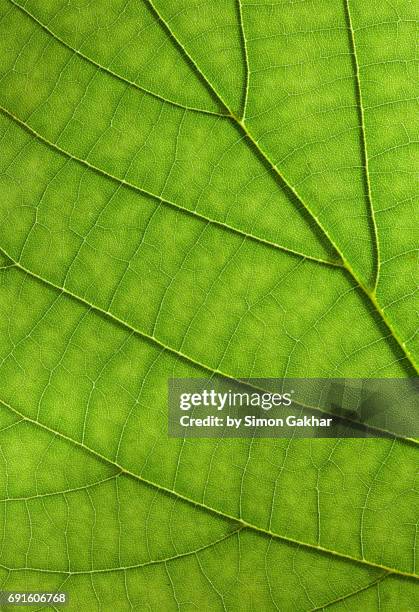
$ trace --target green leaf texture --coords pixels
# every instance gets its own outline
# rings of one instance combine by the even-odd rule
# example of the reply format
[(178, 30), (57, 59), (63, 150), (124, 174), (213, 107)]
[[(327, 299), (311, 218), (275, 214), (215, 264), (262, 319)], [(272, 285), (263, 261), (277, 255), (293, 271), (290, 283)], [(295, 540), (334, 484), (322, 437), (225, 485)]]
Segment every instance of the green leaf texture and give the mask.
[(415, 609), (418, 530), (416, 490), (417, 444), (412, 440), (175, 440), (167, 437), (167, 382), (170, 377), (205, 377), (220, 373), (230, 377), (403, 377), (416, 375), (418, 359), (415, 311), (417, 223), (413, 173), (417, 167), (414, 52), (416, 5), (408, 0), (277, 0), (1, 0), (0, 5), (0, 526), (0, 577), (2, 590), (64, 590), (70, 594), (69, 611), (306, 611), (323, 610), (410, 611)]

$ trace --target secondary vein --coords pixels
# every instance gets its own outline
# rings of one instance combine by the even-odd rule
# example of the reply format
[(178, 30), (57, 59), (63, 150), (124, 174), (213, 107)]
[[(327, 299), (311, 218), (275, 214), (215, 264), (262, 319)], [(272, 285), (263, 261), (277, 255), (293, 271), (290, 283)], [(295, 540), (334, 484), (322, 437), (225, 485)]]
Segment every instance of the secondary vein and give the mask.
[(193, 550), (159, 559), (155, 559), (141, 563), (126, 566), (105, 568), (86, 570), (51, 570), (42, 568), (30, 567), (8, 567), (0, 564), (0, 567), (11, 572), (16, 572), (20, 571), (41, 573), (48, 574), (57, 574), (70, 576), (91, 575), (96, 574), (113, 573), (113, 572), (134, 570), (161, 564), (194, 555), (209, 549), (225, 541), (243, 531), (245, 528), (241, 526), (219, 538), (197, 548)]
[(248, 52), (244, 21), (242, 4), (241, 0), (237, 0), (237, 6), (239, 21), (241, 35), (243, 48), (243, 53), (245, 65), (245, 79), (243, 95), (242, 108), (242, 120), (245, 120), (249, 90), (250, 74), (250, 68)]
[(27, 123), (21, 119), (4, 107), (0, 105), (0, 112), (16, 123), (45, 145), (73, 161), (86, 167), (90, 170), (136, 192), (153, 199), (164, 205), (182, 212), (205, 222), (219, 227), (253, 241), (260, 243), (305, 260), (312, 261), (318, 264), (322, 264), (336, 268), (341, 268), (344, 266), (338, 261), (327, 260), (303, 253), (247, 232), (224, 222), (212, 218), (185, 207), (136, 185), (114, 175), (84, 159), (78, 157), (63, 149), (58, 145), (48, 140), (35, 130)]
[(361, 86), (360, 71), (354, 29), (352, 24), (352, 20), (350, 6), (350, 0), (344, 0), (345, 12), (348, 24), (350, 47), (354, 66), (356, 91), (358, 102), (357, 106), (360, 122), (360, 131), (362, 150), (363, 164), (365, 172), (366, 188), (366, 197), (371, 218), (373, 230), (373, 243), (376, 262), (375, 271), (375, 277), (373, 287), (373, 292), (375, 293), (379, 282), (380, 262), (380, 247), (378, 229), (373, 202), (372, 195), (369, 168), (369, 161), (366, 132), (364, 106)]
[(200, 113), (217, 117), (228, 117), (227, 113), (222, 113), (198, 107), (188, 106), (169, 98), (164, 97), (156, 92), (145, 87), (136, 82), (129, 79), (104, 66), (79, 50), (74, 48), (42, 22), (32, 13), (14, 0), (8, 1), (32, 20), (50, 36), (66, 48), (79, 57), (100, 70), (122, 82), (163, 102), (181, 109), (196, 113)]
[(395, 342), (397, 343), (414, 370), (419, 374), (419, 367), (410, 351), (407, 347), (405, 342), (400, 338), (394, 327), (385, 314), (377, 300), (374, 292), (371, 292), (353, 268), (351, 264), (318, 217), (305, 202), (293, 185), (288, 181), (248, 129), (244, 122), (234, 114), (223, 97), (186, 49), (162, 15), (158, 10), (153, 0), (142, 0), (150, 6), (159, 22), (164, 26), (171, 39), (186, 56), (202, 79), (206, 82), (225, 109), (228, 111), (232, 119), (244, 134), (255, 150), (265, 161), (279, 179), (283, 185), (285, 185), (304, 208), (311, 217), (335, 253), (339, 256), (343, 263), (343, 266), (365, 295), (372, 304), (374, 309), (378, 314), (384, 324), (390, 332)]
[(419, 575), (394, 568), (360, 558), (354, 557), (348, 554), (318, 545), (306, 542), (276, 533), (234, 516), (208, 505), (188, 497), (178, 492), (146, 478), (132, 471), (125, 468), (106, 456), (69, 436), (27, 416), (0, 398), (0, 405), (1, 405), (27, 422), (50, 433), (87, 452), (103, 462), (116, 468), (124, 474), (151, 487), (169, 495), (174, 496), (196, 507), (202, 508), (213, 514), (224, 518), (236, 523), (243, 528), (247, 528), (262, 535), (279, 540), (283, 541), (312, 550), (316, 550), (333, 556), (365, 566), (381, 569), (396, 575), (419, 579)]
[[(246, 384), (246, 383), (229, 374), (200, 361), (181, 351), (167, 344), (155, 336), (133, 326), (128, 322), (114, 314), (110, 310), (106, 310), (82, 297), (63, 286), (58, 285), (26, 267), (19, 261), (14, 259), (4, 248), (0, 246), (0, 253), (12, 262), (11, 268), (15, 267), (22, 272), (37, 281), (74, 300), (93, 311), (102, 315), (117, 325), (166, 351), (187, 362), (209, 373), (213, 376), (219, 376), (225, 379)], [(370, 426), (368, 430), (377, 432), (377, 434), (387, 436), (410, 445), (419, 446), (419, 441), (415, 438), (405, 437), (375, 426)], [(301, 402), (295, 402), (295, 405), (305, 409), (313, 410), (323, 415), (326, 413), (320, 407), (316, 406), (306, 405)], [(348, 417), (341, 416), (339, 418), (350, 425), (359, 425), (359, 422)], [(265, 391), (265, 389), (254, 387), (251, 383), (247, 383), (247, 386), (259, 391)]]
[[(198, 75), (203, 80), (219, 101), (226, 112), (223, 116), (229, 117), (243, 133), (256, 152), (262, 157), (272, 170), (302, 205), (313, 220), (331, 247), (343, 264), (306, 255), (239, 230), (222, 222), (217, 221), (168, 201), (145, 190), (115, 177), (85, 161), (72, 155), (45, 139), (26, 124), (4, 108), (0, 108), (0, 110), (12, 118), (34, 134), (39, 139), (60, 151), (64, 154), (100, 173), (129, 187), (159, 200), (163, 203), (177, 208), (185, 212), (215, 224), (229, 229), (265, 244), (269, 244), (283, 251), (323, 264), (345, 268), (347, 272), (372, 304), (375, 311), (389, 331), (393, 339), (399, 347), (415, 372), (419, 374), (419, 365), (410, 351), (384, 312), (375, 296), (375, 286), (372, 292), (362, 281), (354, 270), (351, 264), (319, 219), (292, 185), (286, 179), (275, 164), (253, 136), (243, 121), (232, 112), (225, 100), (178, 39), (175, 34), (156, 7), (152, 0), (142, 0), (148, 5), (159, 21), (169, 34), (171, 39), (183, 53)], [(15, 6), (28, 14), (43, 27), (50, 31), (31, 14), (13, 0), (8, 0)], [(378, 234), (374, 217), (373, 222), (376, 234), (376, 245), (378, 250)], [(122, 76), (112, 73), (116, 77), (126, 81)], [(75, 49), (67, 45), (73, 52), (78, 53)], [(378, 282), (378, 268), (377, 266), (376, 283)], [(50, 33), (64, 44), (55, 34)], [(371, 205), (371, 215), (375, 214)], [(85, 58), (91, 62), (90, 58)], [(163, 98), (167, 102), (172, 102)]]
[(313, 608), (308, 612), (318, 612), (324, 610), (332, 605), (346, 600), (377, 585), (393, 574), (390, 572), (384, 572), (383, 574), (373, 581), (364, 586), (345, 594), (318, 607)]

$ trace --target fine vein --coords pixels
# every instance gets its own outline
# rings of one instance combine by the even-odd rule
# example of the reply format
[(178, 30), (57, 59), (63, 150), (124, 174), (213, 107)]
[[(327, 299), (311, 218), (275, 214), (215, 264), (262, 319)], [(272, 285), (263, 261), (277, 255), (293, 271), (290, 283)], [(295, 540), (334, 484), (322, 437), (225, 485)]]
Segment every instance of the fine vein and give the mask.
[[(304, 201), (297, 191), (287, 180), (250, 132), (244, 122), (233, 113), (221, 95), (176, 36), (173, 31), (158, 10), (152, 0), (144, 0), (167, 31), (171, 39), (183, 53), (201, 78), (217, 98), (226, 111), (226, 115), (231, 118), (245, 135), (248, 141), (269, 166), (282, 182), (300, 202), (327, 239), (333, 250), (342, 261), (344, 267), (371, 303), (393, 338), (415, 371), (419, 374), (419, 366), (408, 348), (388, 318), (375, 296), (375, 290), (371, 291), (358, 276), (345, 256), (316, 215)], [(284, 251), (312, 260), (330, 265), (339, 266), (341, 264), (307, 255), (254, 236), (221, 222), (213, 220), (202, 215), (161, 198), (138, 187), (121, 180), (59, 148), (56, 144), (50, 143), (26, 124), (5, 109), (0, 109), (25, 127), (40, 139), (75, 160), (88, 166), (98, 172), (152, 197), (157, 198), (162, 202), (218, 225), (248, 236), (266, 244), (271, 244)], [(376, 247), (378, 253), (378, 236), (374, 213), (371, 203), (368, 170), (366, 165), (369, 198), (374, 229), (376, 236)], [(365, 163), (369, 162), (366, 153), (366, 140), (364, 140)], [(378, 281), (378, 261), (375, 286)], [(9, 0), (16, 6), (28, 12), (13, 1)], [(361, 133), (365, 136), (364, 122)], [(362, 99), (360, 106), (363, 117)], [(358, 77), (359, 96), (361, 94)], [(41, 26), (45, 28), (42, 23), (38, 22)], [(119, 78), (124, 78), (114, 74)]]
[(101, 71), (112, 76), (120, 81), (165, 103), (187, 111), (199, 113), (220, 117), (228, 117), (227, 114), (209, 110), (207, 109), (185, 105), (172, 99), (164, 97), (156, 92), (144, 87), (138, 83), (127, 78), (104, 66), (79, 50), (74, 48), (42, 22), (32, 13), (14, 0), (9, 0), (9, 2), (31, 19), (50, 36), (66, 48), (79, 57), (97, 68)]
[(234, 516), (208, 505), (188, 497), (176, 491), (148, 479), (125, 468), (121, 465), (97, 451), (63, 433), (58, 431), (39, 421), (34, 420), (10, 405), (0, 398), (0, 404), (23, 420), (54, 435), (83, 450), (105, 463), (112, 466), (130, 477), (162, 492), (178, 498), (196, 507), (203, 508), (215, 515), (219, 516), (232, 521), (240, 526), (256, 532), (260, 534), (306, 548), (319, 551), (349, 561), (365, 566), (377, 568), (387, 571), (396, 575), (419, 579), (419, 575), (357, 557), (316, 544), (309, 543), (293, 538), (276, 533)]
[[(20, 270), (25, 274), (39, 282), (72, 299), (95, 312), (100, 314), (112, 321), (113, 323), (122, 327), (132, 333), (185, 361), (209, 373), (214, 376), (219, 376), (225, 379), (240, 383), (253, 389), (259, 391), (265, 391), (265, 389), (258, 388), (251, 384), (240, 380), (235, 377), (196, 359), (178, 349), (167, 344), (155, 336), (133, 326), (110, 311), (106, 310), (82, 297), (63, 286), (58, 285), (27, 268), (18, 261), (13, 259), (11, 255), (0, 245), (0, 252), (12, 262), (10, 268), (14, 267)], [(419, 445), (419, 439), (402, 436), (388, 430), (374, 426), (367, 426), (370, 432), (376, 432), (378, 435), (392, 438), (410, 445)], [(317, 406), (306, 405), (301, 402), (295, 402), (295, 406), (325, 414), (321, 407)], [(350, 425), (356, 425), (363, 424), (351, 418), (343, 416), (339, 417), (342, 421)]]
[(401, 339), (376, 299), (375, 293), (371, 292), (359, 277), (346, 257), (317, 216), (305, 202), (297, 191), (288, 180), (284, 177), (279, 169), (248, 129), (244, 122), (233, 113), (224, 99), (212, 82), (211, 82), (185, 47), (179, 40), (174, 32), (158, 10), (152, 0), (142, 0), (150, 6), (157, 18), (166, 29), (171, 39), (185, 55), (200, 76), (206, 82), (220, 102), (229, 113), (238, 127), (244, 134), (253, 147), (263, 158), (278, 178), (294, 195), (312, 218), (335, 252), (339, 255), (348, 274), (352, 277), (371, 303), (390, 332), (392, 336), (403, 352), (405, 356), (417, 373), (419, 373), (419, 365), (417, 365), (413, 356), (407, 347), (405, 342)]
[(266, 245), (294, 256), (321, 264), (339, 268), (343, 267), (339, 261), (324, 260), (292, 249), (242, 230), (224, 222), (212, 218), (185, 207), (136, 185), (114, 175), (84, 159), (78, 157), (63, 149), (58, 145), (48, 140), (36, 131), (24, 121), (15, 115), (7, 109), (0, 105), (0, 112), (16, 123), (45, 145), (73, 161), (86, 167), (92, 171), (132, 190), (158, 201), (160, 203), (173, 209), (179, 210), (191, 216), (239, 235), (253, 241)]

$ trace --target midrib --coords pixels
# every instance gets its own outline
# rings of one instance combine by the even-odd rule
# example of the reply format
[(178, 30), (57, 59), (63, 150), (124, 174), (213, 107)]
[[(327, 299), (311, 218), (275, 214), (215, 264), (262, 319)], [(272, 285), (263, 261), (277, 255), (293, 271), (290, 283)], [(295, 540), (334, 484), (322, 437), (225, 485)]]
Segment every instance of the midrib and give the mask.
[[(83, 163), (95, 171), (153, 198), (157, 198), (169, 206), (177, 208), (190, 215), (195, 216), (255, 241), (268, 245), (293, 255), (306, 258), (317, 263), (343, 268), (347, 274), (371, 304), (373, 310), (387, 329), (393, 340), (401, 351), (415, 374), (419, 374), (419, 365), (392, 323), (386, 315), (377, 298), (375, 290), (378, 274), (375, 281), (374, 288), (370, 289), (356, 272), (350, 262), (320, 220), (306, 203), (302, 197), (281, 172), (242, 120), (233, 113), (221, 94), (180, 41), (151, 0), (143, 0), (150, 8), (170, 36), (170, 39), (184, 55), (212, 94), (226, 112), (218, 114), (231, 120), (244, 135), (246, 140), (254, 151), (264, 159), (272, 171), (302, 205), (338, 258), (337, 262), (323, 260), (294, 250), (247, 233), (234, 227), (210, 218), (173, 203), (143, 189), (117, 178), (79, 158), (61, 149), (38, 134), (27, 124), (5, 109), (0, 109), (13, 119), (31, 131), (40, 139), (76, 161)], [(10, 3), (30, 17), (52, 36), (75, 53), (128, 84), (141, 89), (136, 83), (131, 82), (96, 63), (73, 48), (53, 33), (33, 15), (26, 9), (13, 0), (9, 0)], [(367, 167), (368, 198), (373, 222), (375, 251), (378, 255), (378, 239), (371, 199)], [(366, 160), (368, 160), (365, 137), (365, 127), (363, 123), (361, 131)], [(176, 106), (183, 106), (143, 89), (148, 93)], [(348, 0), (344, 0), (348, 16), (350, 28), (352, 27)], [(207, 112), (203, 109), (196, 109), (192, 108), (188, 110), (199, 112)], [(360, 94), (360, 85), (355, 74), (356, 83)], [(352, 29), (350, 35), (353, 43)], [(377, 262), (377, 271), (380, 263)]]
[[(208, 87), (226, 110), (231, 118), (250, 142), (254, 150), (261, 156), (284, 185), (291, 191), (313, 220), (330, 246), (338, 255), (347, 273), (367, 298), (399, 347), (415, 372), (419, 374), (419, 366), (392, 324), (387, 318), (376, 297), (375, 290), (370, 290), (364, 283), (354, 269), (350, 262), (324, 226), (299, 193), (280, 171), (268, 154), (249, 130), (243, 121), (233, 113), (224, 98), (177, 37), (169, 25), (164, 19), (152, 0), (142, 0), (151, 7), (157, 18), (169, 34), (171, 39), (184, 54), (195, 69), (200, 78), (204, 80)], [(378, 249), (378, 244), (374, 247)]]

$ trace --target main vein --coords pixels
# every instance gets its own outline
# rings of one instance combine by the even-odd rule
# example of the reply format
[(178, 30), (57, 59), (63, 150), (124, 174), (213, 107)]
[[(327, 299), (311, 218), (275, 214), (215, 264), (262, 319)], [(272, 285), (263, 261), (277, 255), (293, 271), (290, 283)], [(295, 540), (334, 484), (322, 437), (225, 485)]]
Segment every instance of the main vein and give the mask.
[[(172, 38), (188, 58), (198, 73), (208, 84), (231, 118), (243, 132), (249, 141), (270, 166), (271, 168), (298, 199), (316, 223), (331, 245), (341, 258), (345, 268), (369, 299), (396, 341), (414, 368), (418, 369), (404, 342), (400, 339), (390, 323), (386, 318), (373, 293), (359, 279), (344, 255), (312, 210), (308, 207), (295, 189), (285, 178), (247, 128), (243, 120), (234, 115), (218, 92), (180, 42), (168, 24), (162, 17), (151, 0), (144, 0), (151, 6), (161, 22), (169, 32)], [(145, 479), (138, 475), (127, 470), (99, 453), (62, 433), (54, 430), (43, 424), (28, 417), (1, 400), (1, 404), (25, 420), (48, 431), (54, 435), (60, 437), (94, 455), (103, 461), (114, 466), (127, 475), (165, 492), (183, 499), (195, 505), (204, 507), (214, 513), (237, 522), (242, 526), (279, 539), (332, 554), (342, 558), (385, 570), (395, 574), (412, 577), (418, 577), (414, 574), (401, 571), (361, 559), (356, 558), (334, 550), (288, 538), (256, 526), (188, 498), (177, 492)], [(372, 203), (369, 178), (364, 116), (355, 41), (354, 32), (352, 27), (349, 0), (344, 0), (350, 25), (350, 33), (356, 65), (356, 75), (357, 87), (360, 100), (359, 106), (362, 120), (362, 139), (365, 155), (365, 165), (368, 189), (368, 199), (370, 204), (376, 244), (377, 260), (379, 253), (378, 233)], [(119, 181), (152, 197), (156, 196), (114, 177), (82, 160), (78, 159), (64, 151), (60, 151), (73, 159), (87, 165), (98, 172)], [(179, 106), (183, 106), (166, 99), (137, 85), (131, 81), (130, 84), (164, 101)], [(210, 219), (205, 220), (227, 227), (242, 234), (247, 234), (224, 224)], [(202, 109), (188, 108), (188, 110), (218, 114)], [(249, 237), (271, 245), (268, 241), (249, 235)], [(205, 219), (206, 218), (185, 208), (185, 211)], [(127, 325), (110, 313), (106, 313), (120, 323)], [(379, 264), (378, 260), (375, 287), (378, 281)], [(5, 113), (22, 123), (8, 111), (4, 109)], [(290, 250), (274, 244), (277, 248), (294, 253)], [(14, 5), (27, 12), (23, 7), (10, 0)], [(296, 253), (302, 257), (310, 258), (304, 254)], [(38, 276), (31, 272), (25, 270), (29, 275)], [(168, 201), (169, 205), (181, 208), (172, 203)], [(107, 69), (110, 73), (119, 78), (115, 73)], [(63, 288), (55, 287), (65, 293)], [(318, 260), (322, 263), (335, 264)], [(88, 304), (93, 308), (98, 309), (94, 305)], [(202, 367), (207, 367), (201, 364), (194, 362)], [(44, 279), (39, 279), (45, 282), (50, 283)], [(38, 135), (41, 140), (47, 141)], [(15, 264), (22, 268), (19, 264)]]
[(343, 266), (368, 299), (396, 342), (415, 371), (419, 374), (419, 366), (411, 353), (386, 315), (378, 302), (374, 292), (369, 289), (355, 271), (343, 252), (315, 213), (305, 202), (293, 185), (289, 182), (246, 126), (245, 122), (235, 115), (228, 105), (224, 98), (177, 37), (167, 21), (163, 17), (152, 0), (142, 0), (150, 6), (156, 17), (165, 28), (171, 39), (179, 48), (194, 68), (199, 76), (206, 82), (216, 97), (230, 115), (232, 119), (245, 136), (254, 149), (265, 161), (278, 178), (282, 184), (286, 186), (311, 217), (331, 247), (339, 256), (343, 262)]
[[(86, 161), (76, 157), (54, 144), (48, 141), (8, 110), (0, 107), (1, 111), (8, 115), (35, 135), (44, 142), (52, 146), (74, 160), (84, 164), (99, 173), (118, 181), (151, 197), (159, 199), (162, 203), (179, 209), (185, 212), (263, 243), (268, 244), (286, 252), (320, 263), (344, 268), (372, 305), (374, 310), (387, 328), (391, 336), (415, 372), (419, 374), (419, 365), (378, 302), (375, 291), (379, 275), (379, 251), (378, 232), (372, 203), (368, 167), (368, 158), (366, 146), (365, 126), (359, 75), (359, 71), (352, 25), (349, 8), (349, 0), (345, 0), (355, 60), (357, 89), (360, 100), (359, 107), (362, 120), (361, 131), (364, 154), (364, 164), (366, 171), (367, 190), (375, 239), (374, 239), (377, 258), (377, 263), (374, 289), (370, 290), (354, 270), (350, 262), (314, 212), (305, 202), (300, 194), (282, 174), (279, 169), (249, 130), (242, 119), (234, 114), (218, 90), (202, 70), (177, 37), (156, 7), (153, 0), (143, 0), (150, 8), (161, 24), (169, 34), (171, 39), (184, 55), (199, 77), (205, 84), (225, 110), (222, 115), (232, 120), (243, 133), (247, 141), (264, 160), (279, 179), (290, 191), (308, 213), (342, 264), (308, 255), (263, 239), (224, 223), (213, 219), (164, 199), (139, 187), (113, 176)], [(37, 22), (42, 28), (75, 53), (94, 64), (99, 68), (108, 72), (113, 76), (150, 94), (170, 104), (186, 108), (180, 104), (147, 90), (104, 67), (77, 51), (52, 32), (32, 14), (13, 0), (8, 0), (15, 6)], [(249, 72), (248, 59), (247, 60), (245, 103), (247, 98)], [(244, 36), (242, 9), (239, 4), (242, 31)], [(190, 108), (189, 110), (206, 112), (202, 109)]]

